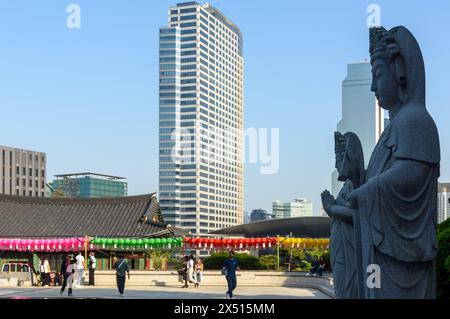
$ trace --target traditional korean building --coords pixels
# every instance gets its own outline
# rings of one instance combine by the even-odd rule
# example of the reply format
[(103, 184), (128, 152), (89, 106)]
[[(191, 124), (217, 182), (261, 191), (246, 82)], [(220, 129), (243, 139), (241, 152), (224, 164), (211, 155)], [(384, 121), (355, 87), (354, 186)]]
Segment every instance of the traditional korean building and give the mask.
[(187, 233), (164, 222), (155, 193), (145, 195), (126, 197), (85, 199), (75, 198), (47, 198), (0, 195), (0, 265), (7, 261), (26, 261), (33, 264), (37, 270), (41, 259), (45, 257), (49, 260), (52, 270), (58, 270), (65, 255), (69, 252), (76, 252), (81, 251), (84, 255), (91, 251), (95, 251), (97, 260), (97, 269), (110, 269), (118, 254), (123, 254), (127, 258), (132, 269), (150, 269), (149, 253), (154, 249), (160, 249), (174, 248), (181, 246), (181, 237)]

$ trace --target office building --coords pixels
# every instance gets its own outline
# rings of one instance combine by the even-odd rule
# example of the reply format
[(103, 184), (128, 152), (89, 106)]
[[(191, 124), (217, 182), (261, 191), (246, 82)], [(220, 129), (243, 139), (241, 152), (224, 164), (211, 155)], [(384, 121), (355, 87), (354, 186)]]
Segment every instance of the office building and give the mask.
[(450, 183), (439, 183), (438, 188), (438, 223), (440, 223), (444, 221), (450, 217)]
[(52, 183), (51, 187), (53, 195), (57, 196), (79, 198), (120, 197), (127, 196), (127, 184), (124, 177), (121, 177), (87, 172), (85, 173), (69, 174), (55, 175), (56, 179)]
[(293, 202), (289, 202), (285, 203), (277, 200), (272, 203), (272, 211), (275, 218), (281, 218), (304, 217), (313, 217), (313, 204), (305, 199), (303, 198), (296, 198)]
[(269, 213), (265, 210), (261, 209), (253, 209), (251, 213), (250, 220), (252, 222), (256, 222), (260, 221), (269, 220), (273, 218), (275, 216), (271, 213)]
[(46, 173), (46, 153), (3, 146), (0, 146), (0, 159), (1, 167), (0, 194), (39, 197), (45, 197)]
[[(385, 123), (388, 123), (384, 115), (384, 110), (379, 106), (375, 96), (371, 89), (372, 78), (371, 65), (367, 62), (347, 64), (347, 76), (342, 83), (342, 118), (337, 125), (337, 131), (343, 134), (350, 132), (357, 134), (361, 142), (363, 150), (365, 165), (367, 167), (372, 152), (385, 127)], [(335, 169), (332, 175), (332, 192), (335, 197), (338, 193), (343, 184), (337, 181), (338, 174)]]
[(168, 26), (160, 28), (159, 119), (159, 197), (164, 219), (173, 225), (189, 231), (193, 234), (202, 235), (214, 230), (229, 227), (243, 223), (243, 73), (242, 35), (238, 27), (216, 8), (208, 4), (202, 5), (196, 2), (185, 2), (169, 8)]

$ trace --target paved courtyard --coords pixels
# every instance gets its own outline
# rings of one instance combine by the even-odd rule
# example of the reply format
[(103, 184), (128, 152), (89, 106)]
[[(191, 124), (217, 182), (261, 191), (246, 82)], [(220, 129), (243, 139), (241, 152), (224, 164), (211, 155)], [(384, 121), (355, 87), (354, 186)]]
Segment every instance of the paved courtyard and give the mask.
[[(0, 288), (0, 298), (16, 299), (20, 298), (27, 299), (31, 298), (36, 299), (71, 298), (92, 298), (121, 299), (125, 298), (142, 299), (225, 299), (225, 287), (210, 287), (190, 288), (186, 289), (175, 287), (133, 287), (125, 290), (125, 297), (119, 297), (116, 287), (90, 287), (74, 289), (72, 297), (68, 297), (66, 290), (63, 296), (60, 296), (58, 287), (52, 287), (48, 288), (42, 287), (24, 288)], [(238, 287), (235, 291), (235, 299), (330, 299), (327, 295), (318, 290), (312, 289), (288, 287)]]

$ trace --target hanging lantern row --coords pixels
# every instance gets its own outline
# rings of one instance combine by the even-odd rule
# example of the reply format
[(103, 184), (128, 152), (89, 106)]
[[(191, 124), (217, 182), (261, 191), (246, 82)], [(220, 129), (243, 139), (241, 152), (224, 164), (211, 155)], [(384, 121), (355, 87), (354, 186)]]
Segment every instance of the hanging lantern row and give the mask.
[(184, 241), (186, 245), (190, 246), (190, 248), (209, 249), (232, 249), (263, 249), (270, 248), (277, 244), (277, 238), (212, 238), (190, 238), (186, 237)]
[(285, 249), (297, 249), (295, 248), (301, 249), (317, 247), (322, 248), (328, 248), (329, 244), (329, 239), (324, 238), (320, 239), (312, 238), (301, 238), (283, 237), (279, 237), (279, 242), (281, 247)]
[(104, 249), (107, 247), (117, 249), (117, 248), (124, 249), (143, 249), (164, 248), (181, 247), (183, 242), (183, 238), (96, 238), (91, 241), (91, 244), (102, 247)]
[(36, 251), (49, 252), (61, 251), (66, 252), (77, 250), (84, 248), (85, 239), (83, 236), (79, 238), (49, 239), (29, 239), (7, 238), (0, 238), (0, 250), (11, 251), (28, 251), (32, 252)]

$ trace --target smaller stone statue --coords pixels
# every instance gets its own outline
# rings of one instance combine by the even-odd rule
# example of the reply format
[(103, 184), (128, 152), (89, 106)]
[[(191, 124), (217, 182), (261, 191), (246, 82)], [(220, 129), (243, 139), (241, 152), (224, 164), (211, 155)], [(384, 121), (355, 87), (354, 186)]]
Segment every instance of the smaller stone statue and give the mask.
[(360, 245), (357, 237), (355, 240), (354, 219), (358, 212), (350, 207), (349, 195), (352, 191), (360, 186), (364, 181), (365, 177), (363, 151), (360, 141), (356, 134), (350, 132), (343, 135), (339, 132), (335, 132), (335, 166), (339, 174), (338, 181), (345, 182), (336, 200), (327, 189), (321, 195), (323, 207), (326, 212), (331, 218), (330, 259), (333, 273), (336, 296), (339, 299), (348, 299), (363, 298), (361, 290), (358, 286), (361, 279), (359, 273), (358, 260), (357, 256), (360, 251)]

